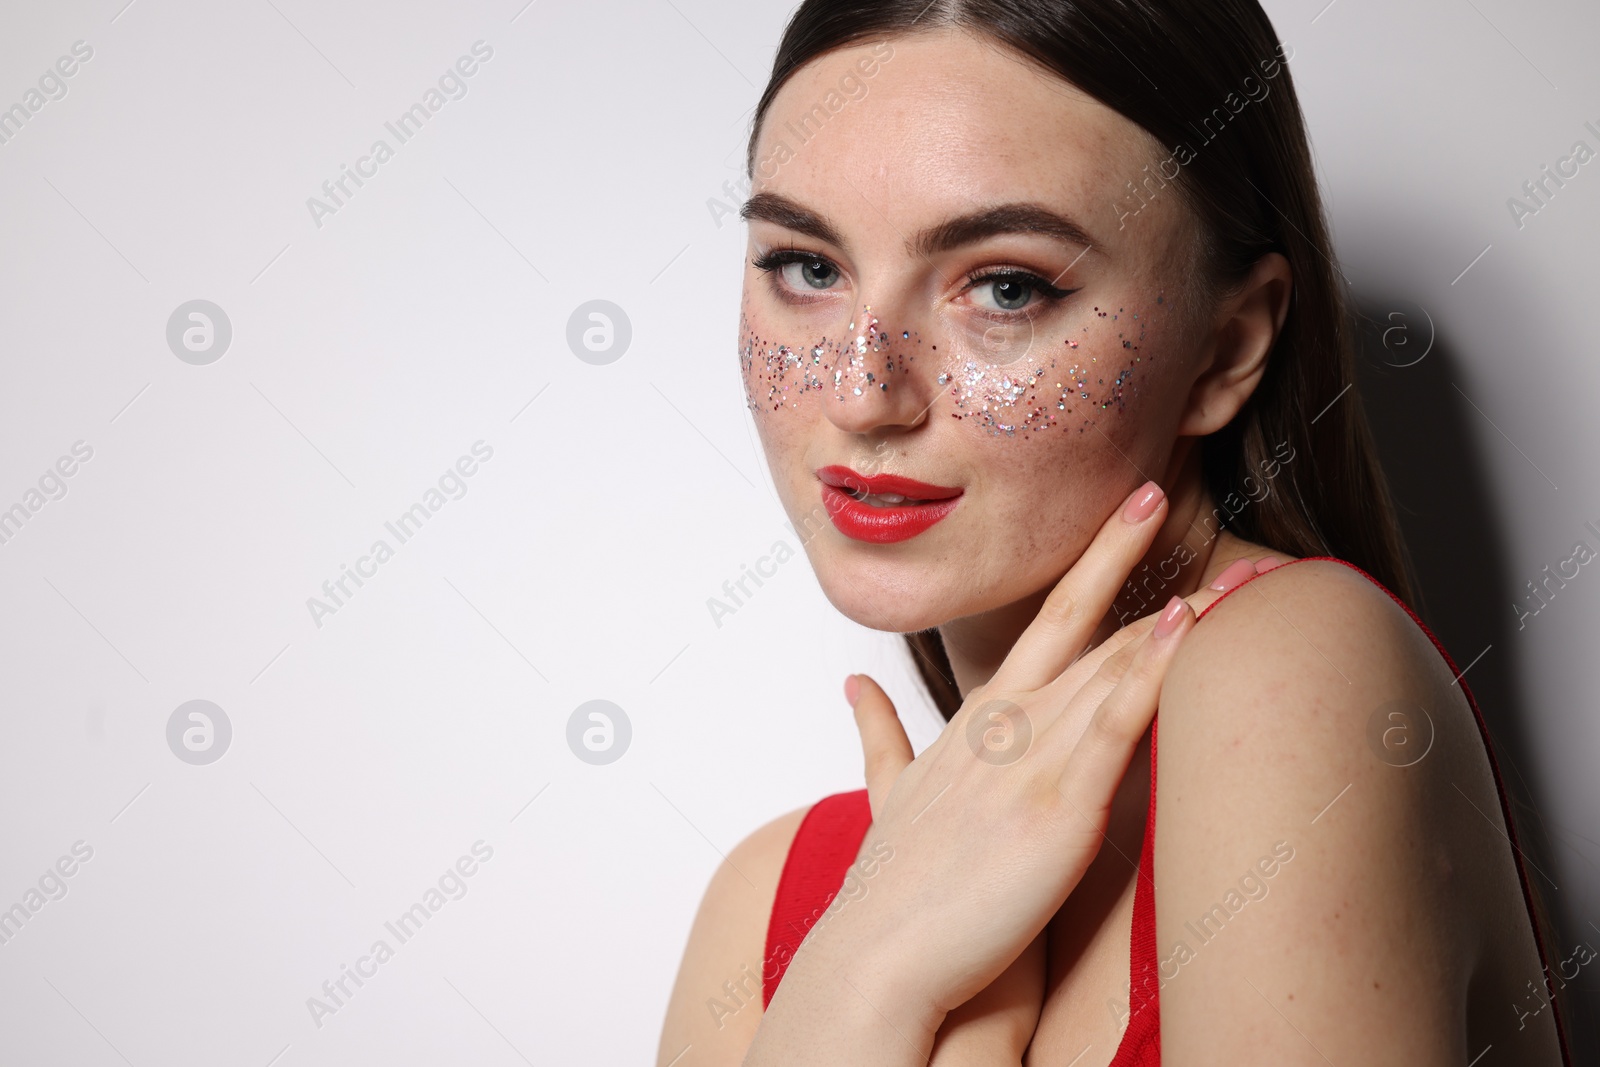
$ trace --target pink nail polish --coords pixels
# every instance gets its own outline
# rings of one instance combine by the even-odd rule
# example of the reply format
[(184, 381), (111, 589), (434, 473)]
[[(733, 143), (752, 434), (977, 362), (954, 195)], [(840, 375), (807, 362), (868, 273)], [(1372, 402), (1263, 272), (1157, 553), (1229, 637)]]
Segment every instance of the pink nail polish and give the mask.
[(1255, 564), (1257, 573), (1263, 573), (1282, 565), (1284, 561), (1277, 557), (1269, 555), (1263, 558)]
[(1208, 588), (1216, 591), (1225, 592), (1241, 584), (1248, 578), (1256, 573), (1254, 565), (1247, 559), (1242, 558), (1237, 560), (1222, 571)]
[(849, 674), (844, 683), (844, 690), (847, 701), (850, 705), (852, 709), (858, 700), (860, 684), (855, 674)]
[(1185, 602), (1179, 597), (1173, 596), (1166, 606), (1153, 629), (1153, 635), (1158, 638), (1166, 637), (1175, 629), (1184, 612)]
[(1164, 493), (1154, 481), (1148, 481), (1131, 495), (1124, 510), (1123, 517), (1128, 523), (1139, 523), (1150, 517), (1164, 498)]

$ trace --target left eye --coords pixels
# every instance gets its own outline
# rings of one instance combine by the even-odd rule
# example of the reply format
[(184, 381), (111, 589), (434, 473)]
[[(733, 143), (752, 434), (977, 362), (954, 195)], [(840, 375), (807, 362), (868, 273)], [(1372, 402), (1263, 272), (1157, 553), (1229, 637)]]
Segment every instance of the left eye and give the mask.
[(990, 307), (994, 310), (1013, 311), (1026, 307), (1035, 293), (1035, 286), (1032, 279), (1024, 275), (993, 275), (987, 279), (981, 279), (971, 287), (975, 295), (987, 292), (989, 303), (979, 302), (983, 306)]
[(1030, 272), (1012, 270), (995, 272), (970, 278), (967, 288), (977, 295), (975, 301), (981, 309), (994, 312), (1016, 312), (1027, 308), (1036, 296), (1043, 297), (1045, 302), (1055, 301), (1070, 295), (1076, 290), (1061, 289)]

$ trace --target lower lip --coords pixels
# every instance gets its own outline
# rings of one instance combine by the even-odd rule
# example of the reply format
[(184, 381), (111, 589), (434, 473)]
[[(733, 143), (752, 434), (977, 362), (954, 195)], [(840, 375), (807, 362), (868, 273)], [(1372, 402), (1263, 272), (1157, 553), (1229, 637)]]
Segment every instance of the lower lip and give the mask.
[(822, 499), (833, 523), (840, 532), (853, 539), (871, 543), (892, 543), (907, 540), (920, 534), (951, 513), (959, 503), (960, 497), (911, 505), (876, 507), (854, 498), (840, 488), (822, 484)]

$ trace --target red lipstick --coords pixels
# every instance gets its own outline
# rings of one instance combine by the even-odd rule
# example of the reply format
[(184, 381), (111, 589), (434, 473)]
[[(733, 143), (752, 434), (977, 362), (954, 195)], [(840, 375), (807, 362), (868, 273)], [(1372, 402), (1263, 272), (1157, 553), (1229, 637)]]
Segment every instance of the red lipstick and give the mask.
[(958, 504), (963, 492), (960, 487), (944, 487), (893, 474), (863, 475), (845, 466), (829, 465), (817, 470), (823, 503), (837, 530), (854, 539), (871, 543), (892, 543), (906, 540), (923, 532), (952, 512)]

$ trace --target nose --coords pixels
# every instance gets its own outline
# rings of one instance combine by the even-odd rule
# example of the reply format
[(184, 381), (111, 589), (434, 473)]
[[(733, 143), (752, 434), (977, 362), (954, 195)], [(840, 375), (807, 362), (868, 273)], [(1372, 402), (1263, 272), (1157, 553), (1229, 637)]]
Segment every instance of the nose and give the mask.
[(926, 422), (940, 391), (935, 368), (939, 354), (907, 320), (897, 321), (868, 303), (859, 306), (838, 348), (833, 366), (824, 377), (824, 410), (830, 422), (843, 431), (858, 434), (909, 431)]

